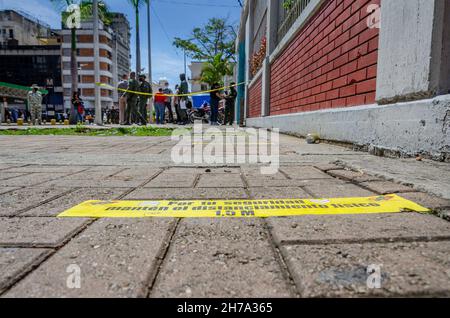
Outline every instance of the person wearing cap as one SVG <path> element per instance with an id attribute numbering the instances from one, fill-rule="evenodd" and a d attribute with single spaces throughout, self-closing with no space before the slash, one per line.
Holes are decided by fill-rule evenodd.
<path id="1" fill-rule="evenodd" d="M 32 123 L 36 125 L 36 121 L 40 126 L 42 122 L 42 95 L 40 91 L 39 93 L 39 87 L 35 84 L 31 86 L 32 90 L 28 92 L 27 100 L 29 107 L 31 111 L 31 115 Z"/>
<path id="2" fill-rule="evenodd" d="M 147 125 L 147 102 L 152 91 L 151 85 L 146 80 L 146 76 L 142 74 L 139 78 L 139 92 L 143 94 L 139 95 L 139 99 L 138 104 L 139 104 L 138 111 L 138 120 L 143 126 Z"/>
<path id="3" fill-rule="evenodd" d="M 128 86 L 128 90 L 125 94 L 125 97 L 127 101 L 127 104 L 125 120 L 125 125 L 129 125 L 134 124 L 137 122 L 137 108 L 138 96 L 136 93 L 139 89 L 139 84 L 137 80 L 136 79 L 136 74 L 135 72 L 131 72 L 129 78 Z"/>

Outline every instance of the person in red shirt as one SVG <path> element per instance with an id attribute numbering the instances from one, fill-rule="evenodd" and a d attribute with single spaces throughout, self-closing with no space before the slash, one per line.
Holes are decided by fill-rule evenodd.
<path id="1" fill-rule="evenodd" d="M 156 114 L 156 124 L 159 125 L 165 124 L 165 102 L 167 97 L 166 96 L 163 92 L 162 88 L 160 88 L 158 92 L 158 93 L 155 94 L 154 99 L 155 108 Z"/>

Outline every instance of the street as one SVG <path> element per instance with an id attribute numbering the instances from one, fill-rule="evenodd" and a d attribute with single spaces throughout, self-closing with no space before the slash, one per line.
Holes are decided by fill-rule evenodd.
<path id="1" fill-rule="evenodd" d="M 0 297 L 205 297 L 242 298 L 412 296 L 450 296 L 450 217 L 449 164 L 425 160 L 384 158 L 330 144 L 308 145 L 304 139 L 280 134 L 280 169 L 275 175 L 262 175 L 258 165 L 234 165 L 174 164 L 170 153 L 176 142 L 167 137 L 0 136 Z M 355 197 L 366 197 L 394 193 L 433 210 L 429 213 L 421 214 L 412 212 L 385 214 L 337 215 L 312 215 L 293 217 L 219 219 L 199 218 L 127 218 L 113 219 L 57 218 L 58 214 L 87 200 L 293 199 Z"/>

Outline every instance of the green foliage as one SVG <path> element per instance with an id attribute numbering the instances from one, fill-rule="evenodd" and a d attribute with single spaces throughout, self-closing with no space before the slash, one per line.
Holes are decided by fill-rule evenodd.
<path id="1" fill-rule="evenodd" d="M 216 84 L 223 84 L 223 77 L 227 75 L 233 75 L 233 66 L 228 60 L 224 59 L 221 53 L 219 53 L 212 59 L 207 62 L 203 65 L 201 77 L 201 81 L 206 83 L 210 85 Z"/>
<path id="2" fill-rule="evenodd" d="M 283 8 L 288 11 L 293 7 L 295 0 L 284 0 L 283 4 Z"/>
<path id="3" fill-rule="evenodd" d="M 230 25 L 226 19 L 218 18 L 211 18 L 205 26 L 195 28 L 192 32 L 192 36 L 188 39 L 175 38 L 173 44 L 176 48 L 184 50 L 188 56 L 196 60 L 205 61 L 211 61 L 220 53 L 223 59 L 235 61 L 235 47 L 236 33 L 232 25 Z"/>
<path id="4" fill-rule="evenodd" d="M 19 135 L 57 135 L 80 136 L 152 136 L 171 136 L 174 130 L 175 129 L 152 127 L 123 127 L 104 129 L 100 129 L 90 128 L 82 125 L 78 125 L 74 128 L 39 128 L 17 129 L 6 129 L 0 130 L 0 135 L 6 135 L 10 136 Z"/>

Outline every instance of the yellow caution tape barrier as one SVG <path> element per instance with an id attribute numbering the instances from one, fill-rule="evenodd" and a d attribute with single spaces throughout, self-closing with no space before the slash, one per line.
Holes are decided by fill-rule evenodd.
<path id="1" fill-rule="evenodd" d="M 237 87 L 246 84 L 246 82 L 242 82 L 234 85 L 222 87 L 217 89 L 211 90 L 202 91 L 193 93 L 185 94 L 164 94 L 164 96 L 169 97 L 188 97 L 197 95 L 201 95 L 213 92 L 222 91 L 228 89 L 232 87 Z M 96 85 L 101 87 L 105 87 L 110 89 L 133 94 L 147 96 L 154 96 L 158 93 L 146 93 L 135 91 L 124 89 L 116 88 L 110 85 L 103 83 L 98 83 L 97 81 Z"/>

